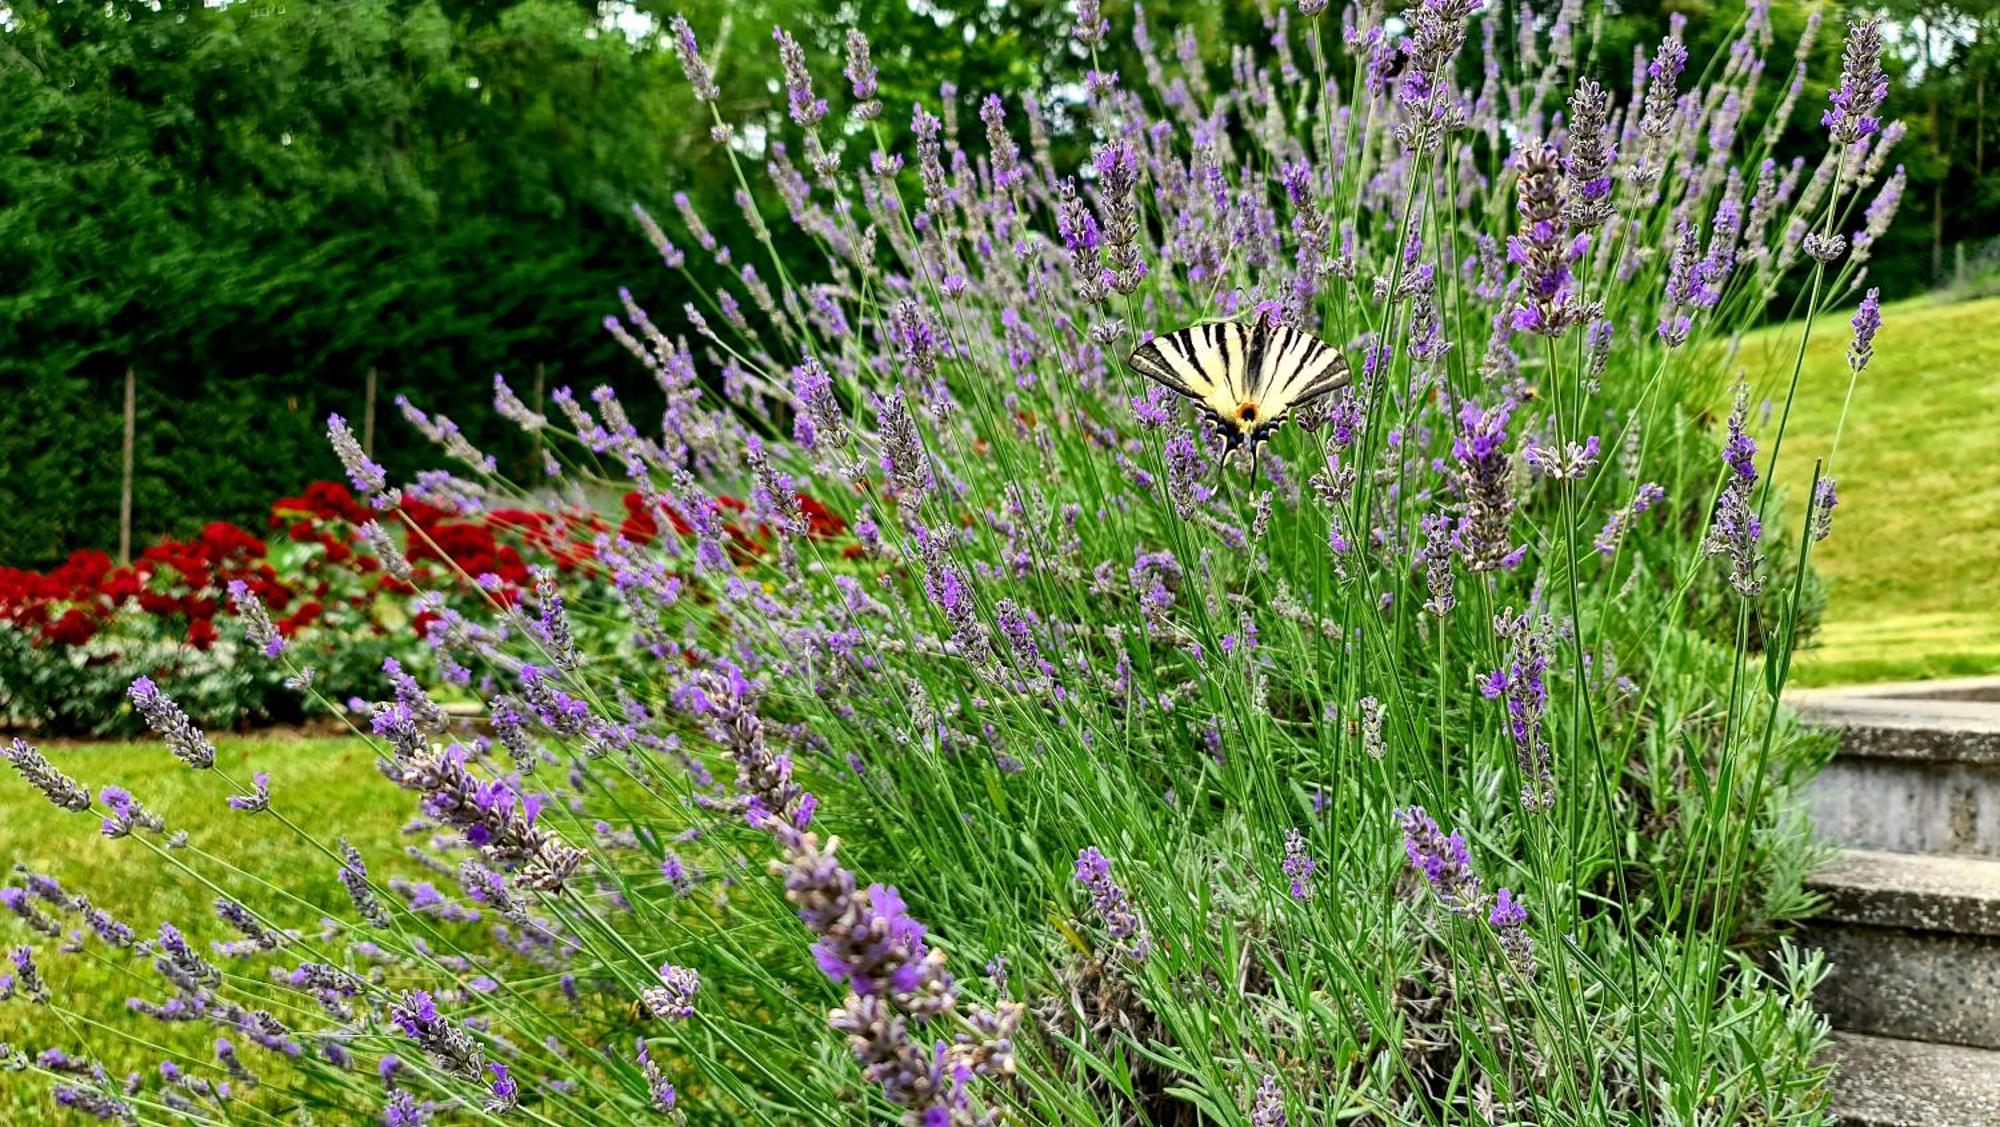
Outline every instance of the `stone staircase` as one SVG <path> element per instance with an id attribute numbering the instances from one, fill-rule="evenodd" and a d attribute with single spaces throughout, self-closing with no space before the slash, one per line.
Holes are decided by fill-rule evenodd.
<path id="1" fill-rule="evenodd" d="M 1841 749 L 1807 796 L 1817 833 L 1842 851 L 1810 881 L 1829 903 L 1803 939 L 1824 949 L 1833 968 L 1817 999 L 1835 1027 L 1834 1106 L 1840 1123 L 1873 1127 L 1993 1127 L 2000 1124 L 2000 677 L 1797 693 L 1794 699 L 1806 720 L 1841 730 Z"/>

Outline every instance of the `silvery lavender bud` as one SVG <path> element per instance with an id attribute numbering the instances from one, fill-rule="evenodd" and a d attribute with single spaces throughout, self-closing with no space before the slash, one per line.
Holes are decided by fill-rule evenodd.
<path id="1" fill-rule="evenodd" d="M 1447 836 L 1421 805 L 1396 812 L 1405 838 L 1406 855 L 1411 868 L 1423 876 L 1433 891 L 1451 912 L 1463 915 L 1472 913 L 1481 902 L 1480 879 L 1472 868 L 1468 849 L 1462 834 L 1455 832 Z"/>
<path id="2" fill-rule="evenodd" d="M 888 487 L 905 516 L 913 515 L 921 508 L 925 498 L 935 484 L 928 456 L 900 387 L 887 396 L 876 398 L 877 429 L 880 443 L 880 462 Z"/>
<path id="3" fill-rule="evenodd" d="M 1830 534 L 1833 511 L 1839 503 L 1835 478 L 1823 477 L 1815 485 L 1812 501 L 1811 537 L 1816 542 L 1825 540 Z"/>
<path id="4" fill-rule="evenodd" d="M 429 992 L 417 990 L 405 993 L 391 1011 L 392 1019 L 401 1030 L 423 1048 L 437 1066 L 458 1078 L 471 1081 L 481 1080 L 485 1071 L 484 1053 L 460 1025 L 439 1015 L 433 997 Z"/>
<path id="5" fill-rule="evenodd" d="M 524 403 L 507 383 L 503 375 L 496 373 L 494 377 L 494 405 L 496 412 L 529 433 L 538 433 L 547 427 L 547 418 Z M 634 203 L 633 211 L 647 237 L 673 266 L 673 258 L 682 253 L 674 248 L 656 222 L 642 207 Z"/>
<path id="6" fill-rule="evenodd" d="M 1102 232 L 1095 214 L 1079 194 L 1074 179 L 1065 178 L 1057 184 L 1057 219 L 1058 229 L 1070 254 L 1072 283 L 1079 299 L 1089 305 L 1104 301 L 1112 288 L 1101 263 Z"/>
<path id="7" fill-rule="evenodd" d="M 1425 538 L 1422 561 L 1425 568 L 1428 597 L 1423 605 L 1425 610 L 1440 618 L 1448 615 L 1455 605 L 1455 574 L 1452 567 L 1451 520 L 1444 512 L 1438 511 L 1421 518 L 1420 528 Z"/>
<path id="8" fill-rule="evenodd" d="M 999 94 L 990 94 L 983 100 L 980 111 L 981 120 L 986 126 L 987 141 L 992 163 L 992 172 L 996 186 L 1004 189 L 1011 186 L 1027 174 L 1020 167 L 1020 154 L 1018 146 L 1006 129 L 1004 104 Z"/>
<path id="9" fill-rule="evenodd" d="M 1139 154 L 1131 144 L 1119 140 L 1098 151 L 1095 163 L 1106 214 L 1106 240 L 1112 272 L 1111 286 L 1119 293 L 1129 295 L 1141 287 L 1147 271 L 1140 244 L 1140 225 L 1137 189 L 1140 176 Z"/>
<path id="10" fill-rule="evenodd" d="M 1509 888 L 1500 888 L 1488 916 L 1488 923 L 1495 929 L 1496 937 L 1509 962 L 1523 978 L 1534 978 L 1536 971 L 1533 941 L 1527 930 L 1528 914 Z"/>
<path id="11" fill-rule="evenodd" d="M 244 580 L 236 579 L 227 583 L 227 591 L 232 607 L 237 615 L 243 619 L 246 638 L 268 658 L 276 659 L 283 651 L 286 643 L 272 621 L 262 600 L 252 591 Z"/>
<path id="12" fill-rule="evenodd" d="M 1695 306 L 1698 283 L 1696 268 L 1700 260 L 1699 232 L 1693 225 L 1684 221 L 1680 226 L 1677 240 L 1670 259 L 1665 291 L 1665 306 L 1657 330 L 1659 338 L 1671 349 L 1686 343 L 1692 328 L 1692 320 L 1687 311 Z"/>
<path id="13" fill-rule="evenodd" d="M 1386 753 L 1384 734 L 1385 709 L 1375 696 L 1364 696 L 1356 703 L 1361 719 L 1361 729 L 1364 752 L 1374 759 L 1382 759 Z"/>
<path id="14" fill-rule="evenodd" d="M 1822 125 L 1828 128 L 1833 143 L 1851 146 L 1880 131 L 1881 122 L 1876 115 L 1888 92 L 1888 81 L 1880 63 L 1883 47 L 1878 20 L 1872 19 L 1850 24 L 1844 48 L 1841 81 L 1829 94 L 1830 107 L 1822 115 Z"/>
<path id="15" fill-rule="evenodd" d="M 1753 598 L 1762 592 L 1761 522 L 1751 498 L 1758 478 L 1755 466 L 1756 444 L 1747 432 L 1748 386 L 1738 383 L 1735 394 L 1735 404 L 1729 419 L 1729 437 L 1722 453 L 1728 472 L 1702 549 L 1707 556 L 1725 558 L 1730 566 L 1729 582 L 1744 598 Z"/>
<path id="16" fill-rule="evenodd" d="M 1072 32 L 1073 38 L 1088 50 L 1102 45 L 1109 31 L 1109 21 L 1103 17 L 1099 0 L 1076 0 L 1076 19 Z"/>
<path id="17" fill-rule="evenodd" d="M 284 943 L 284 937 L 268 928 L 242 904 L 226 898 L 215 898 L 214 907 L 219 918 L 241 933 L 255 946 L 263 950 L 274 950 Z"/>
<path id="18" fill-rule="evenodd" d="M 1678 96 L 1677 81 L 1687 62 L 1688 52 L 1684 43 L 1675 35 L 1670 34 L 1661 43 L 1647 70 L 1647 79 L 1641 129 L 1647 136 L 1657 139 L 1663 137 L 1670 131 Z"/>
<path id="19" fill-rule="evenodd" d="M 1873 355 L 1873 341 L 1881 326 L 1879 288 L 1870 288 L 1864 296 L 1852 321 L 1854 336 L 1848 354 L 1851 370 L 1857 373 L 1866 368 Z"/>
<path id="20" fill-rule="evenodd" d="M 377 510 L 393 509 L 400 501 L 400 492 L 389 487 L 386 470 L 367 456 L 345 421 L 339 414 L 333 414 L 328 417 L 329 438 L 357 493 Z"/>
<path id="21" fill-rule="evenodd" d="M 810 72 L 803 50 L 794 38 L 780 28 L 773 27 L 773 38 L 778 45 L 781 66 L 788 95 L 789 113 L 793 123 L 807 127 L 815 125 L 826 116 L 828 109 L 827 101 L 814 96 Z"/>
<path id="22" fill-rule="evenodd" d="M 1578 84 L 1569 101 L 1570 114 L 1568 151 L 1563 162 L 1570 192 L 1563 204 L 1562 220 L 1572 229 L 1587 230 L 1603 225 L 1613 216 L 1611 169 L 1618 155 L 1608 128 L 1611 95 L 1593 80 L 1585 79 Z"/>
<path id="23" fill-rule="evenodd" d="M 670 29 L 673 33 L 676 52 L 697 101 L 713 102 L 720 93 L 707 63 L 701 56 L 694 33 L 684 17 L 677 14 L 670 20 Z"/>
<path id="24" fill-rule="evenodd" d="M 859 30 L 850 29 L 846 36 L 847 60 L 844 75 L 849 80 L 856 103 L 852 112 L 856 120 L 871 121 L 879 117 L 883 106 L 877 98 L 878 86 L 877 69 L 872 63 L 868 40 Z"/>
<path id="25" fill-rule="evenodd" d="M 1252 1127 L 1287 1127 L 1288 1122 L 1285 1110 L 1284 1094 L 1275 1074 L 1267 1073 L 1260 1082 L 1251 1108 L 1250 1119 Z M 1323 9 L 1325 0 L 1316 0 Z M 1306 0 L 1301 0 L 1301 9 L 1305 8 Z"/>
<path id="26" fill-rule="evenodd" d="M 1151 942 L 1141 918 L 1131 905 L 1126 893 L 1112 878 L 1109 860 L 1095 847 L 1085 847 L 1076 860 L 1074 879 L 1090 893 L 1094 912 L 1111 938 L 1122 941 L 1121 949 L 1134 961 L 1143 961 L 1151 952 Z"/>
<path id="27" fill-rule="evenodd" d="M 74 812 L 87 811 L 90 807 L 90 798 L 87 789 L 54 768 L 37 748 L 16 737 L 1 754 L 34 787 L 58 808 Z"/>
<path id="28" fill-rule="evenodd" d="M 364 921 L 376 928 L 387 930 L 393 926 L 392 919 L 368 883 L 366 865 L 357 849 L 344 840 L 339 842 L 344 859 L 338 875 L 357 911 Z"/>
<path id="29" fill-rule="evenodd" d="M 1812 232 L 1805 235 L 1802 244 L 1802 250 L 1809 257 L 1820 263 L 1828 263 L 1838 260 L 1845 254 L 1847 245 L 1845 236 L 1841 234 L 1827 234 L 1819 232 Z"/>
<path id="30" fill-rule="evenodd" d="M 579 662 L 578 653 L 554 570 L 539 566 L 533 570 L 534 589 L 539 611 L 537 634 L 557 668 L 565 672 L 575 672 Z"/>
<path id="31" fill-rule="evenodd" d="M 649 987 L 642 992 L 641 999 L 647 1010 L 657 1017 L 666 1020 L 689 1020 L 695 1015 L 694 1000 L 700 988 L 700 977 L 694 970 L 665 962 L 657 970 L 662 985 Z"/>
<path id="32" fill-rule="evenodd" d="M 194 769 L 206 769 L 213 766 L 216 755 L 215 746 L 188 718 L 175 702 L 159 690 L 150 678 L 142 676 L 134 680 L 128 691 L 128 697 L 151 729 L 166 741 L 173 754 Z"/>
<path id="33" fill-rule="evenodd" d="M 399 582 L 410 584 L 414 582 L 414 575 L 410 563 L 393 537 L 383 525 L 372 520 L 361 525 L 359 531 L 364 542 L 378 559 L 384 572 Z"/>
<path id="34" fill-rule="evenodd" d="M 1552 144 L 1530 144 L 1519 153 L 1520 173 L 1517 181 L 1519 233 L 1508 238 L 1508 258 L 1520 270 L 1521 302 L 1514 310 L 1512 324 L 1517 331 L 1530 331 L 1553 338 L 1562 336 L 1578 315 L 1573 302 L 1570 262 L 1580 253 L 1581 245 L 1567 238 L 1561 222 L 1566 209 L 1567 186 L 1561 174 L 1557 150 Z"/>
<path id="35" fill-rule="evenodd" d="M 227 805 L 232 809 L 248 813 L 260 813 L 268 809 L 270 804 L 269 776 L 267 772 L 257 771 L 253 778 L 253 792 L 245 795 L 232 795 L 227 798 Z"/>
<path id="36" fill-rule="evenodd" d="M 816 452 L 844 449 L 849 440 L 849 430 L 829 373 L 819 361 L 810 357 L 792 371 L 792 391 L 798 403 L 798 412 L 795 416 L 793 436 L 800 445 Z"/>
<path id="37" fill-rule="evenodd" d="M 12 886 L 0 887 L 0 906 L 13 913 L 30 930 L 51 938 L 61 939 L 63 932 L 62 924 L 44 913 L 30 898 L 26 890 Z"/>
<path id="38" fill-rule="evenodd" d="M 179 929 L 170 923 L 162 923 L 153 948 L 155 955 L 154 967 L 183 993 L 193 997 L 203 997 L 223 981 L 221 973 L 190 946 Z"/>
<path id="39" fill-rule="evenodd" d="M 21 946 L 10 951 L 10 960 L 16 969 L 13 984 L 33 1002 L 47 1004 L 51 998 L 34 959 L 33 947 Z"/>

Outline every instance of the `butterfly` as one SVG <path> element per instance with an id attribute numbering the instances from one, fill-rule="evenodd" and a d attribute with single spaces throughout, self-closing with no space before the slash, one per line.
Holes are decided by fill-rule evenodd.
<path id="1" fill-rule="evenodd" d="M 1247 444 L 1251 452 L 1296 408 L 1305 406 L 1350 383 L 1350 367 L 1341 353 L 1310 334 L 1274 323 L 1261 316 L 1251 323 L 1223 322 L 1200 324 L 1152 338 L 1132 351 L 1128 363 L 1141 374 L 1189 400 L 1217 421 L 1228 456 Z"/>

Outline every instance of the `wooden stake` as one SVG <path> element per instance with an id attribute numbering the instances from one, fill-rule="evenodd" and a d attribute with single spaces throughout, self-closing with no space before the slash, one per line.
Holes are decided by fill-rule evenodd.
<path id="1" fill-rule="evenodd" d="M 538 362 L 535 368 L 533 390 L 532 410 L 541 414 L 544 406 L 545 364 Z M 533 445 L 535 464 L 530 472 L 541 472 L 543 433 L 538 429 L 533 436 Z"/>
<path id="2" fill-rule="evenodd" d="M 134 368 L 128 366 L 124 382 L 122 460 L 122 480 L 119 523 L 119 545 L 118 558 L 121 566 L 129 566 L 131 558 L 132 520 L 135 466 L 136 396 L 136 377 Z"/>
<path id="3" fill-rule="evenodd" d="M 362 444 L 364 452 L 372 458 L 374 451 L 374 441 L 377 386 L 377 370 L 372 364 L 366 373 Z"/>

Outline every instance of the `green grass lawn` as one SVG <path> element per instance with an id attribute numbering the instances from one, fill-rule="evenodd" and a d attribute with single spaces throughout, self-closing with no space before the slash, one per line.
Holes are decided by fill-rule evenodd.
<path id="1" fill-rule="evenodd" d="M 1816 565 L 1828 583 L 1829 603 L 1820 646 L 1803 658 L 1795 679 L 1806 685 L 2000 673 L 2000 297 L 1949 304 L 1920 300 L 1885 307 L 1874 359 L 1856 383 L 1833 465 L 1840 496 L 1833 535 L 1815 550 Z M 1785 442 L 1780 477 L 1795 504 L 1805 496 L 1814 457 L 1829 454 L 1849 383 L 1850 297 L 1845 310 L 1816 322 Z M 1747 340 L 1741 359 L 1755 387 L 1781 401 L 1801 326 L 1794 324 L 1765 331 Z M 1768 452 L 1769 425 L 1758 438 Z"/>
<path id="2" fill-rule="evenodd" d="M 333 862 L 267 814 L 246 815 L 225 806 L 230 789 L 215 773 L 187 769 L 156 742 L 125 744 L 42 745 L 53 764 L 95 791 L 109 782 L 123 786 L 191 839 L 184 858 L 229 893 L 264 908 L 285 898 L 251 878 L 258 878 L 293 896 L 286 923 L 305 931 L 325 910 L 351 914 Z M 229 937 L 211 907 L 217 892 L 169 866 L 138 841 L 105 839 L 96 832 L 99 815 L 59 811 L 8 770 L 0 781 L 0 865 L 23 864 L 90 898 L 146 937 L 162 922 L 174 922 L 205 950 L 209 940 Z M 355 739 L 221 738 L 217 766 L 246 785 L 255 770 L 270 773 L 274 809 L 326 841 L 344 834 L 372 861 L 385 865 L 400 848 L 397 832 L 410 807 L 376 771 L 369 747 Z M 54 1046 L 76 1054 L 87 1044 L 101 1049 L 115 1040 L 86 1023 L 101 1022 L 205 1059 L 217 1030 L 203 1022 L 167 1027 L 128 1014 L 124 1001 L 135 994 L 162 1002 L 171 991 L 155 974 L 128 969 L 129 957 L 99 958 L 109 949 L 93 936 L 80 955 L 64 955 L 9 915 L 0 925 L 0 948 L 31 942 L 41 951 L 38 963 L 56 1001 L 77 1014 L 73 1019 L 18 999 L 0 1004 L 0 1040 L 35 1054 Z M 44 1081 L 0 1072 L 0 1122 L 46 1122 L 56 1114 Z M 134 1045 L 126 1052 L 101 1058 L 116 1076 L 134 1068 L 152 1072 L 163 1054 Z M 242 1049 L 253 1068 L 269 1067 L 268 1054 L 250 1046 Z M 235 875 L 195 854 L 198 849 L 251 875 Z"/>

